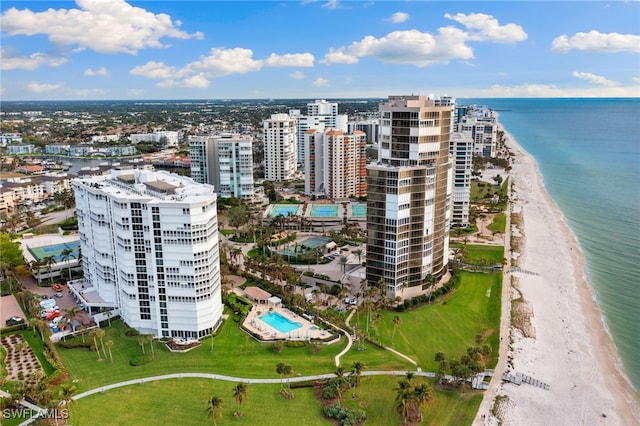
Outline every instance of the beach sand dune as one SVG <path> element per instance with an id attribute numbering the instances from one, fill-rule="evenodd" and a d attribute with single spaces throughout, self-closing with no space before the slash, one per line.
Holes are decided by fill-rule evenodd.
<path id="1" fill-rule="evenodd" d="M 511 322 L 508 352 L 508 362 L 502 361 L 495 372 L 521 373 L 550 385 L 548 390 L 525 383 L 519 385 L 495 380 L 487 393 L 474 424 L 535 425 L 640 425 L 640 410 L 637 396 L 619 369 L 620 362 L 615 348 L 601 321 L 601 313 L 593 299 L 591 289 L 585 274 L 585 260 L 575 237 L 565 222 L 564 216 L 545 189 L 534 159 L 520 147 L 510 135 L 506 134 L 508 147 L 515 157 L 510 174 L 512 185 L 512 213 L 521 213 L 522 221 L 512 225 L 512 230 L 523 235 L 519 247 L 520 253 L 513 253 L 522 272 L 505 273 L 505 280 L 512 282 L 511 297 L 522 297 L 521 306 L 526 306 L 531 314 L 529 330 L 524 332 L 513 326 L 522 323 L 521 315 L 515 315 Z M 491 413 L 491 406 L 496 406 L 497 418 Z"/>

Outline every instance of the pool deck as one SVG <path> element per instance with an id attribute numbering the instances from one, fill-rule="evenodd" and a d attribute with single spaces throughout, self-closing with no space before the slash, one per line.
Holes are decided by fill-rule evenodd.
<path id="1" fill-rule="evenodd" d="M 283 307 L 270 305 L 254 305 L 249 313 L 246 317 L 243 323 L 243 327 L 260 337 L 261 339 L 266 341 L 282 339 L 289 340 L 298 340 L 321 339 L 325 338 L 330 334 L 323 330 L 308 320 Z M 290 332 L 282 333 L 259 319 L 259 316 L 271 310 L 278 313 L 289 320 L 302 324 L 302 327 Z M 315 331 L 311 328 L 316 327 Z"/>

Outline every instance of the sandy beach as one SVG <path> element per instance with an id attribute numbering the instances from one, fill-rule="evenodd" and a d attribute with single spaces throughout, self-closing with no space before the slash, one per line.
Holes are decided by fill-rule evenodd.
<path id="1" fill-rule="evenodd" d="M 523 219 L 511 224 L 513 234 L 520 237 L 519 252 L 512 253 L 522 271 L 506 273 L 505 292 L 503 298 L 522 299 L 514 303 L 522 307 L 530 314 L 530 327 L 521 326 L 523 314 L 509 320 L 509 309 L 502 310 L 507 319 L 502 331 L 511 337 L 505 338 L 500 364 L 496 367 L 496 373 L 523 374 L 550 385 L 549 390 L 526 383 L 519 385 L 494 379 L 486 395 L 474 424 L 503 425 L 640 425 L 640 406 L 638 398 L 622 373 L 616 349 L 601 320 L 601 313 L 593 298 L 593 293 L 585 273 L 585 259 L 576 239 L 565 222 L 564 215 L 548 195 L 534 159 L 520 147 L 515 139 L 505 132 L 507 146 L 515 156 L 509 176 L 512 182 L 512 211 Z M 497 417 L 491 413 L 495 402 Z"/>

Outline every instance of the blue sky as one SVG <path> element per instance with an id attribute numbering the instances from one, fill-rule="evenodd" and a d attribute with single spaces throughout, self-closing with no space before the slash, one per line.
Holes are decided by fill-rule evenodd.
<path id="1" fill-rule="evenodd" d="M 382 97 L 398 94 L 448 95 L 460 98 L 483 97 L 640 97 L 640 2 L 476 1 L 472 2 L 382 1 L 151 1 L 89 0 L 36 2 L 3 0 L 0 4 L 1 98 L 7 100 L 317 98 Z"/>

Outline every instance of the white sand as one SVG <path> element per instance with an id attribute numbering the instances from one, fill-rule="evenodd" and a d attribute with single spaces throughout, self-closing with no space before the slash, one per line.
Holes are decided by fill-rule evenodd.
<path id="1" fill-rule="evenodd" d="M 619 369 L 620 362 L 615 348 L 601 321 L 601 313 L 592 297 L 592 291 L 585 275 L 585 260 L 574 235 L 567 226 L 563 214 L 548 195 L 534 159 L 520 147 L 510 135 L 506 134 L 508 147 L 515 157 L 510 177 L 514 185 L 512 212 L 522 213 L 524 220 L 523 229 L 514 229 L 524 235 L 523 253 L 514 253 L 520 268 L 540 275 L 532 275 L 519 272 L 505 274 L 505 281 L 512 275 L 517 278 L 517 286 L 534 313 L 531 319 L 535 337 L 523 337 L 517 329 L 510 327 L 512 344 L 508 347 L 508 355 L 513 358 L 507 363 L 503 356 L 495 372 L 522 373 L 549 384 L 550 391 L 527 384 L 518 385 L 494 380 L 486 395 L 474 424 L 498 424 L 498 418 L 492 416 L 490 412 L 495 395 L 507 395 L 500 404 L 499 415 L 503 425 L 640 425 L 640 410 L 638 398 Z"/>

